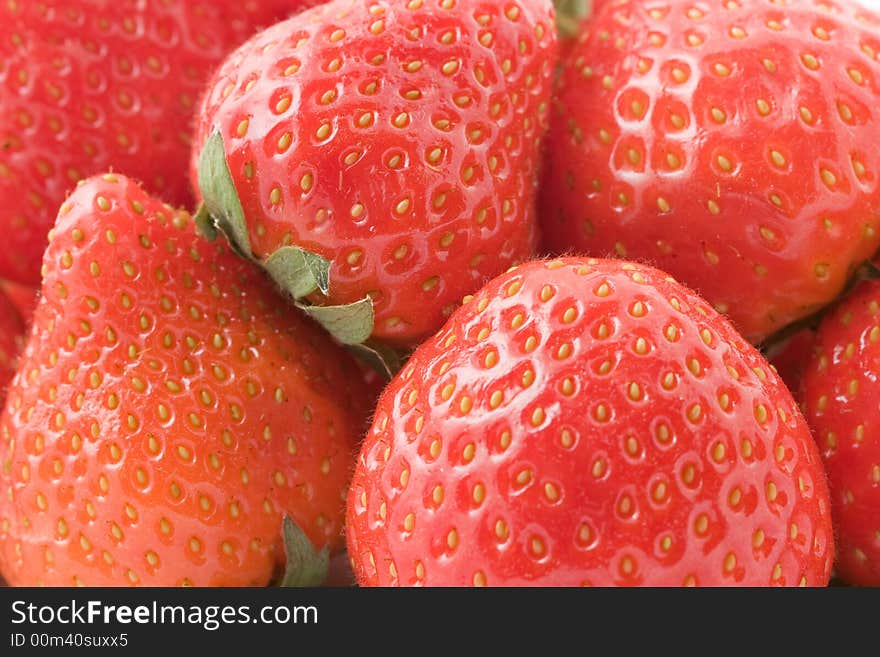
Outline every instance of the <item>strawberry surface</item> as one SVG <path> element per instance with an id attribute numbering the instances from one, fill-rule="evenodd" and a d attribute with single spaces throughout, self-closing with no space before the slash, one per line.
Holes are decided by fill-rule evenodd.
<path id="1" fill-rule="evenodd" d="M 880 413 L 877 402 L 880 392 L 877 374 L 880 369 L 880 280 L 861 281 L 851 295 L 826 316 L 819 328 L 814 353 L 804 374 L 802 385 L 805 413 L 823 457 L 830 483 L 833 515 L 838 548 L 837 574 L 847 583 L 870 586 L 880 586 Z"/>
<path id="2" fill-rule="evenodd" d="M 769 362 L 775 369 L 792 393 L 796 400 L 800 400 L 801 383 L 813 351 L 816 339 L 815 329 L 808 327 L 799 330 L 766 350 L 765 354 Z"/>
<path id="3" fill-rule="evenodd" d="M 878 227 L 880 152 L 870 145 L 880 141 L 880 123 L 876 115 L 880 85 L 880 19 L 853 2 L 738 0 L 710 3 L 687 0 L 621 0 L 601 3 L 563 63 L 549 142 L 549 161 L 543 185 L 542 220 L 546 248 L 554 252 L 580 252 L 642 260 L 664 269 L 705 296 L 715 308 L 729 316 L 748 339 L 756 342 L 833 300 L 856 267 L 880 247 Z"/>
<path id="4" fill-rule="evenodd" d="M 0 406 L 1 408 L 5 399 L 7 385 L 14 375 L 18 356 L 23 344 L 23 336 L 25 325 L 13 303 L 0 291 Z"/>
<path id="5" fill-rule="evenodd" d="M 209 243 L 196 234 L 190 216 L 150 197 L 130 179 L 110 174 L 83 182 L 61 208 L 45 258 L 42 293 L 20 369 L 11 386 L 0 429 L 0 570 L 12 585 L 265 585 L 283 564 L 282 516 L 290 516 L 315 546 L 337 552 L 343 547 L 344 500 L 356 448 L 371 402 L 356 364 L 317 327 L 288 306 L 258 269 L 230 253 L 226 245 Z"/>
<path id="6" fill-rule="evenodd" d="M 38 298 L 38 290 L 29 285 L 19 284 L 5 280 L 0 280 L 0 295 L 4 295 L 12 305 L 17 313 L 26 324 L 30 323 Z"/>
<path id="7" fill-rule="evenodd" d="M 827 585 L 834 551 L 828 492 L 819 454 L 797 405 L 772 368 L 707 302 L 657 269 L 627 262 L 572 258 L 528 263 L 494 279 L 457 310 L 438 334 L 421 345 L 383 393 L 362 449 L 349 493 L 347 523 L 348 549 L 359 583 L 370 586 L 403 585 L 621 585 Z"/>
<path id="8" fill-rule="evenodd" d="M 437 330 L 462 296 L 532 252 L 536 238 L 535 201 L 540 141 L 545 129 L 556 48 L 552 3 L 548 0 L 513 0 L 501 3 L 482 0 L 337 0 L 278 24 L 259 34 L 230 56 L 211 81 L 201 111 L 194 156 L 198 160 L 215 130 L 224 139 L 225 159 L 247 225 L 234 228 L 250 242 L 238 246 L 263 263 L 290 244 L 329 260 L 329 294 L 313 294 L 311 300 L 320 305 L 343 305 L 371 298 L 374 312 L 373 337 L 407 348 Z"/>
<path id="9" fill-rule="evenodd" d="M 267 25 L 319 0 L 11 0 L 0 5 L 0 173 L 0 225 L 8 239 L 0 253 L 0 276 L 36 285 L 47 234 L 60 203 L 79 179 L 112 168 L 142 180 L 149 190 L 176 205 L 193 201 L 186 174 L 194 111 L 206 79 L 224 56 L 261 26 Z"/>

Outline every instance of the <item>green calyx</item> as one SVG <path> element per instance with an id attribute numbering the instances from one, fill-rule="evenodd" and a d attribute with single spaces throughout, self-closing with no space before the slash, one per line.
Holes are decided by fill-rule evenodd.
<path id="1" fill-rule="evenodd" d="M 398 370 L 402 367 L 403 359 L 399 353 L 390 347 L 374 341 L 365 341 L 358 344 L 352 344 L 348 346 L 350 352 L 387 379 L 391 379 Z"/>
<path id="2" fill-rule="evenodd" d="M 591 14 L 593 6 L 596 0 L 554 0 L 556 11 L 557 28 L 560 35 L 564 38 L 574 37 L 578 34 L 580 22 L 585 18 Z"/>
<path id="3" fill-rule="evenodd" d="M 200 155 L 198 166 L 198 181 L 204 203 L 196 214 L 196 224 L 207 238 L 212 241 L 216 239 L 218 229 L 226 235 L 231 245 L 243 256 L 252 259 L 252 252 L 243 209 L 226 161 L 224 141 L 219 131 L 215 131 L 207 141 Z"/>
<path id="4" fill-rule="evenodd" d="M 296 304 L 302 311 L 319 323 L 343 344 L 348 345 L 354 345 L 365 342 L 370 336 L 374 322 L 374 315 L 371 297 L 366 297 L 360 301 L 350 304 L 334 306 L 327 306 Z"/>
<path id="5" fill-rule="evenodd" d="M 368 343 L 374 327 L 374 312 L 370 296 L 346 305 L 314 305 L 304 300 L 316 291 L 326 296 L 330 291 L 330 261 L 317 254 L 295 246 L 280 247 L 264 260 L 257 259 L 253 254 L 245 214 L 227 162 L 224 141 L 219 131 L 215 130 L 206 142 L 200 154 L 198 165 L 198 182 L 204 201 L 194 217 L 201 234 L 213 242 L 221 231 L 238 254 L 262 266 L 281 289 L 293 299 L 296 307 L 321 325 L 337 340 L 389 378 L 400 368 L 399 359 L 392 349 Z"/>
<path id="6" fill-rule="evenodd" d="M 285 515 L 283 521 L 282 530 L 286 556 L 286 569 L 277 586 L 284 587 L 319 587 L 326 581 L 329 570 L 329 551 L 327 547 L 317 551 L 302 530 L 290 517 Z"/>
<path id="7" fill-rule="evenodd" d="M 274 280 L 295 299 L 300 299 L 318 290 L 325 295 L 329 294 L 329 261 L 318 255 L 300 248 L 291 246 L 286 246 L 278 249 L 268 258 L 263 262 L 263 266 Z"/>

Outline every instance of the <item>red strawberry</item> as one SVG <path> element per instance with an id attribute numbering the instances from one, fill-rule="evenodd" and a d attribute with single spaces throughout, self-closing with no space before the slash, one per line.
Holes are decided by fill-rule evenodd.
<path id="1" fill-rule="evenodd" d="M 656 269 L 617 261 L 568 258 L 550 262 L 533 261 L 496 278 L 453 314 L 446 326 L 418 349 L 381 397 L 372 428 L 365 439 L 350 491 L 346 533 L 355 573 L 363 585 L 824 585 L 828 583 L 833 551 L 828 495 L 818 453 L 792 396 L 759 353 L 703 300 Z"/>
<path id="2" fill-rule="evenodd" d="M 370 335 L 398 346 L 409 346 L 437 330 L 460 297 L 532 252 L 535 236 L 535 196 L 539 141 L 544 132 L 556 44 L 551 0 L 511 0 L 501 3 L 478 0 L 336 0 L 262 32 L 230 56 L 211 81 L 202 109 L 194 153 L 199 158 L 199 186 L 209 212 L 243 253 L 261 262 L 294 297 L 308 297 L 319 306 L 354 304 L 363 315 L 357 329 L 336 337 L 354 343 Z M 325 309 L 314 312 L 318 319 L 328 323 Z M 290 272 L 312 271 L 304 280 Z"/>
<path id="3" fill-rule="evenodd" d="M 861 281 L 849 297 L 825 317 L 819 328 L 814 353 L 804 375 L 803 392 L 805 413 L 823 457 L 828 475 L 837 544 L 837 572 L 843 580 L 856 585 L 880 586 L 880 447 L 880 383 L 876 377 L 880 367 L 880 280 Z"/>
<path id="4" fill-rule="evenodd" d="M 369 401 L 356 366 L 322 331 L 276 298 L 271 282 L 221 244 L 211 245 L 195 233 L 189 215 L 153 200 L 129 179 L 109 175 L 82 183 L 62 207 L 44 261 L 45 278 L 31 336 L 10 389 L 0 431 L 0 569 L 12 585 L 263 585 L 285 561 L 281 543 L 282 515 L 289 515 L 317 547 L 342 548 L 343 501 Z"/>
<path id="5" fill-rule="evenodd" d="M 28 325 L 31 321 L 38 297 L 38 291 L 29 285 L 20 284 L 4 280 L 0 280 L 0 295 L 5 295 L 20 316 Z"/>
<path id="6" fill-rule="evenodd" d="M 804 328 L 768 348 L 765 354 L 769 362 L 776 370 L 796 399 L 800 398 L 800 390 L 802 378 L 814 348 L 816 337 L 815 330 L 811 328 Z"/>
<path id="7" fill-rule="evenodd" d="M 616 255 L 651 262 L 702 293 L 718 311 L 726 312 L 747 338 L 755 342 L 831 301 L 841 291 L 854 268 L 880 247 L 877 209 L 880 205 L 880 151 L 869 146 L 880 141 L 880 122 L 874 113 L 880 98 L 880 20 L 851 2 L 739 0 L 709 3 L 686 0 L 602 2 L 563 64 L 558 103 L 549 141 L 549 161 L 543 186 L 542 225 L 549 251 Z"/>
<path id="8" fill-rule="evenodd" d="M 15 372 L 16 361 L 22 346 L 22 336 L 25 330 L 24 323 L 12 302 L 0 291 L 0 407 L 1 409 L 5 399 L 7 386 Z"/>
<path id="9" fill-rule="evenodd" d="M 148 188 L 170 202 L 184 205 L 192 200 L 185 172 L 195 105 L 208 76 L 230 50 L 250 36 L 257 27 L 282 19 L 295 9 L 316 4 L 319 0 L 13 0 L 0 4 L 0 147 L 0 226 L 7 238 L 0 255 L 0 276 L 38 285 L 40 260 L 56 209 L 78 179 L 113 168 L 144 180 Z"/>

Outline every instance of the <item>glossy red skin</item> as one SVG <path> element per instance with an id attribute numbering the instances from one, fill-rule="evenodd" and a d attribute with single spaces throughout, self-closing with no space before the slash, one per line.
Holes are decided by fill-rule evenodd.
<path id="1" fill-rule="evenodd" d="M 772 346 L 765 353 L 770 364 L 774 366 L 777 372 L 796 399 L 800 399 L 800 390 L 803 376 L 812 354 L 816 340 L 816 333 L 814 329 L 805 328 L 800 330 L 780 343 Z"/>
<path id="2" fill-rule="evenodd" d="M 544 133 L 557 45 L 550 0 L 458 0 L 450 10 L 430 1 L 411 11 L 404 2 L 337 0 L 268 29 L 231 55 L 211 81 L 202 109 L 193 156 L 218 125 L 226 145 L 227 161 L 243 206 L 254 254 L 262 260 L 289 241 L 331 260 L 329 297 L 312 299 L 318 303 L 343 304 L 373 296 L 376 318 L 373 336 L 401 346 L 413 345 L 439 328 L 461 297 L 516 262 L 531 256 L 536 240 L 535 200 L 539 160 L 538 143 Z M 456 72 L 443 74 L 442 65 L 459 60 Z M 424 63 L 418 71 L 409 72 L 403 67 L 413 61 Z M 485 34 L 494 35 L 489 48 L 477 42 Z M 336 99 L 323 105 L 321 98 L 335 90 Z M 319 136 L 322 124 L 333 125 L 327 137 Z M 287 133 L 292 139 L 286 150 L 278 145 Z M 277 205 L 270 200 L 275 186 L 281 191 Z M 435 163 L 428 158 L 435 148 L 443 149 Z M 456 37 L 450 45 L 439 41 L 446 33 Z M 511 60 L 510 74 L 504 75 L 501 62 Z M 285 77 L 284 71 L 297 63 L 300 69 Z M 507 19 L 504 12 L 515 8 L 516 20 Z M 243 136 L 238 129 L 244 118 L 249 121 Z M 523 41 L 528 53 L 520 56 L 518 42 Z M 351 214 L 357 203 L 363 204 L 362 214 Z M 485 16 L 488 24 L 482 27 L 474 16 Z M 371 58 L 384 53 L 385 59 L 374 65 Z M 441 129 L 434 124 L 448 120 L 450 127 Z M 404 97 L 409 92 L 420 92 L 420 98 Z M 477 67 L 486 83 L 477 82 Z M 500 102 L 497 116 L 490 108 Z"/>
<path id="3" fill-rule="evenodd" d="M 269 25 L 317 0 L 12 0 L 0 6 L 0 122 L 0 141 L 4 145 L 0 171 L 0 228 L 7 237 L 0 255 L 0 276 L 38 286 L 42 254 L 57 208 L 80 178 L 113 169 L 142 180 L 149 190 L 172 204 L 191 205 L 193 198 L 186 176 L 195 108 L 206 80 L 227 53 L 253 34 L 258 27 Z"/>
<path id="4" fill-rule="evenodd" d="M 819 328 L 815 351 L 803 378 L 803 397 L 805 413 L 821 452 L 829 480 L 837 546 L 837 575 L 846 582 L 855 585 L 880 586 L 880 480 L 880 413 L 877 402 L 880 392 L 877 374 L 880 369 L 880 306 L 880 281 L 862 281 L 849 297 L 825 317 Z"/>
<path id="5" fill-rule="evenodd" d="M 702 299 L 653 268 L 616 261 L 567 258 L 556 262 L 531 262 L 493 280 L 452 316 L 444 328 L 419 348 L 383 394 L 362 449 L 349 494 L 346 534 L 354 569 L 361 585 L 527 585 L 600 586 L 827 585 L 834 552 L 828 493 L 818 453 L 794 399 L 760 354 Z M 492 409 L 494 392 L 503 391 L 503 401 Z M 664 334 L 669 325 L 678 327 L 671 342 Z M 456 388 L 444 399 L 444 389 L 454 382 Z"/>
<path id="6" fill-rule="evenodd" d="M 869 146 L 880 141 L 880 122 L 874 114 L 880 94 L 880 69 L 874 53 L 880 52 L 880 20 L 852 2 L 821 3 L 817 0 L 793 0 L 782 6 L 759 0 L 738 0 L 730 10 L 722 2 L 694 4 L 691 0 L 627 0 L 603 3 L 564 62 L 549 140 L 549 161 L 543 181 L 542 226 L 547 251 L 623 257 L 652 263 L 698 291 L 729 318 L 753 343 L 830 302 L 840 292 L 853 269 L 880 247 L 877 212 L 880 202 L 880 151 Z M 819 68 L 811 70 L 803 55 L 815 56 Z M 834 175 L 834 183 L 823 180 L 822 169 Z M 714 119 L 713 107 L 725 115 Z M 770 29 L 773 20 L 784 29 Z M 680 68 L 679 84 L 672 71 Z"/>
<path id="7" fill-rule="evenodd" d="M 15 372 L 17 359 L 23 345 L 22 337 L 25 330 L 25 325 L 13 303 L 0 290 L 0 408 L 5 400 L 6 389 Z"/>
<path id="8" fill-rule="evenodd" d="M 370 402 L 355 363 L 327 335 L 277 297 L 272 285 L 257 268 L 197 235 L 189 216 L 151 198 L 130 179 L 114 176 L 88 179 L 63 206 L 44 260 L 46 274 L 32 332 L 0 423 L 0 570 L 11 585 L 168 586 L 266 585 L 284 564 L 281 530 L 282 514 L 289 514 L 318 548 L 325 545 L 335 554 L 343 548 L 344 497 Z"/>

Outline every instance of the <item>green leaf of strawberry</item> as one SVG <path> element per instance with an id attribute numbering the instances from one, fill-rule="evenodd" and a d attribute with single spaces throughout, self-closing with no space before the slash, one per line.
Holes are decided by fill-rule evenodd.
<path id="1" fill-rule="evenodd" d="M 590 14 L 595 0 L 554 0 L 554 4 L 557 12 L 557 24 L 561 37 L 568 38 L 575 36 L 579 30 L 580 22 Z"/>
<path id="2" fill-rule="evenodd" d="M 369 339 L 374 327 L 373 303 L 369 296 L 355 303 L 336 305 L 318 305 L 299 302 L 316 291 L 326 296 L 330 293 L 329 261 L 319 255 L 295 246 L 281 246 L 260 263 L 282 290 L 295 300 L 298 308 L 322 326 L 343 345 L 357 345 Z M 198 178 L 204 202 L 195 219 L 202 233 L 210 240 L 216 239 L 218 228 L 242 256 L 257 261 L 252 253 L 246 220 L 238 194 L 226 160 L 223 138 L 219 131 L 214 131 L 207 140 L 201 152 L 198 163 Z M 355 352 L 366 357 L 382 374 L 394 374 L 394 364 L 399 358 L 389 356 L 391 350 L 387 348 L 366 347 Z"/>
<path id="3" fill-rule="evenodd" d="M 280 587 L 314 587 L 322 585 L 327 579 L 330 561 L 329 550 L 325 547 L 316 552 L 313 544 L 302 530 L 289 516 L 284 516 L 282 529 L 286 558 L 286 565 L 285 572 L 279 583 Z"/>
<path id="4" fill-rule="evenodd" d="M 536 185 L 543 137 L 547 130 L 557 39 L 551 0 L 514 0 L 504 3 L 458 0 L 454 3 L 334 0 L 256 34 L 220 66 L 203 94 L 193 151 L 201 191 L 218 227 L 250 257 L 264 266 L 291 296 L 311 303 L 309 312 L 345 343 L 362 339 L 370 318 L 369 338 L 408 350 L 439 328 L 462 297 L 502 271 L 532 255 L 537 239 Z M 326 281 L 322 262 L 299 253 L 278 254 L 279 249 L 293 246 L 329 262 Z M 366 297 L 372 298 L 372 318 L 366 312 Z"/>
<path id="5" fill-rule="evenodd" d="M 197 214 L 200 229 L 210 239 L 216 238 L 216 229 L 222 230 L 232 246 L 244 257 L 252 259 L 252 251 L 243 209 L 226 161 L 223 139 L 219 131 L 214 131 L 205 143 L 198 161 L 198 182 L 204 205 L 204 210 L 200 208 Z"/>
<path id="6" fill-rule="evenodd" d="M 354 345 L 365 342 L 370 336 L 374 321 L 373 306 L 371 298 L 366 296 L 363 300 L 350 304 L 335 306 L 327 306 L 298 304 L 297 307 L 324 327 L 331 335 L 342 343 L 348 345 Z"/>
<path id="7" fill-rule="evenodd" d="M 218 231 L 213 219 L 205 203 L 201 203 L 193 216 L 193 221 L 199 233 L 206 239 L 211 242 L 215 241 L 218 236 Z"/>
<path id="8" fill-rule="evenodd" d="M 318 289 L 324 295 L 329 294 L 329 262 L 320 256 L 300 248 L 291 246 L 278 248 L 263 264 L 263 265 L 272 278 L 295 299 L 303 298 Z"/>
<path id="9" fill-rule="evenodd" d="M 404 358 L 399 352 L 376 341 L 369 340 L 358 344 L 347 345 L 349 350 L 361 361 L 389 381 L 401 368 Z"/>

